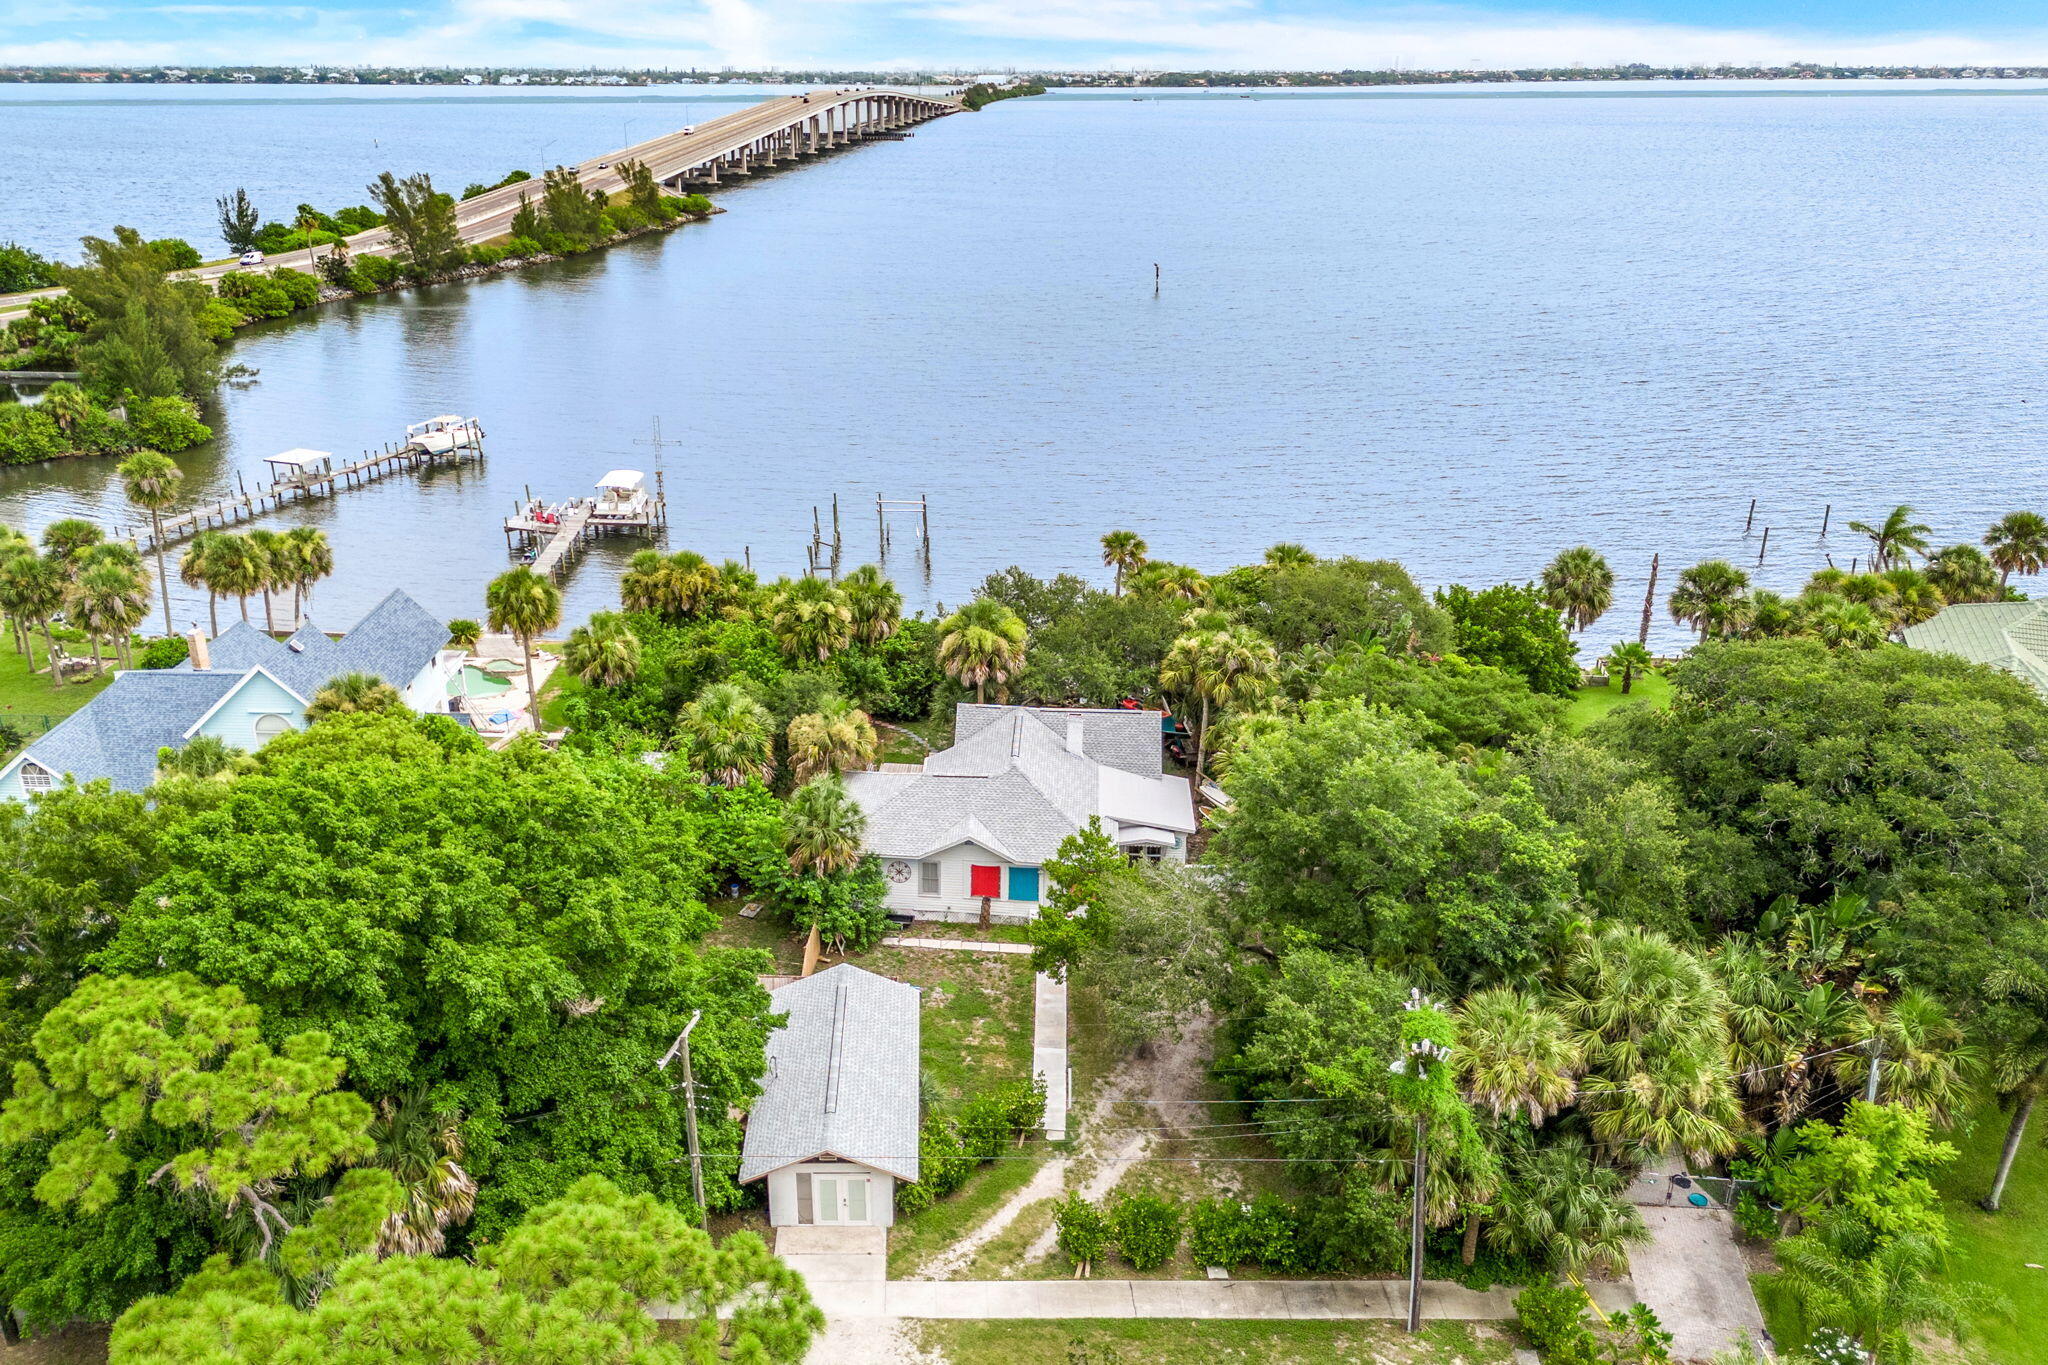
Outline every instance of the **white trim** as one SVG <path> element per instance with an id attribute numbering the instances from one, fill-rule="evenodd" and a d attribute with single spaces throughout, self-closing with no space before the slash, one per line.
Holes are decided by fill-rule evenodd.
<path id="1" fill-rule="evenodd" d="M 183 733 L 181 738 L 189 740 L 195 736 L 203 725 L 240 692 L 255 676 L 260 675 L 272 682 L 302 707 L 308 705 L 307 701 L 263 666 L 259 665 L 250 669 Z"/>

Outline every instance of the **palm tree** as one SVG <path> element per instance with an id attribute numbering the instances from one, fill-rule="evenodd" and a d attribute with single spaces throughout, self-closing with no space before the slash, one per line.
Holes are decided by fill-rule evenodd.
<path id="1" fill-rule="evenodd" d="M 707 780 L 731 788 L 753 779 L 765 781 L 773 770 L 772 720 L 766 708 L 735 683 L 718 683 L 705 687 L 696 699 L 680 708 L 676 728 L 690 743 L 693 761 Z"/>
<path id="2" fill-rule="evenodd" d="M 377 676 L 360 672 L 351 672 L 332 679 L 317 691 L 305 710 L 308 722 L 317 722 L 332 716 L 352 714 L 396 714 L 404 709 L 400 691 Z"/>
<path id="3" fill-rule="evenodd" d="M 879 751 L 879 738 L 868 714 L 837 695 L 823 698 L 816 711 L 793 717 L 786 734 L 793 780 L 804 784 L 819 776 L 870 767 Z"/>
<path id="4" fill-rule="evenodd" d="M 1487 1241 L 1509 1257 L 1528 1258 L 1564 1274 L 1577 1275 L 1590 1271 L 1613 1273 L 1624 1265 L 1628 1247 L 1649 1240 L 1648 1232 L 1639 1213 L 1625 1197 L 1630 1177 L 1622 1170 L 1595 1163 L 1584 1140 L 1569 1135 L 1548 1146 L 1526 1146 L 1510 1155 Z"/>
<path id="5" fill-rule="evenodd" d="M 94 409 L 90 396 L 77 384 L 65 380 L 51 384 L 44 390 L 37 405 L 37 411 L 49 416 L 67 434 L 75 432 L 80 424 L 92 416 Z"/>
<path id="6" fill-rule="evenodd" d="M 2036 1103 L 2048 1092 L 2048 1024 L 2037 1014 L 2001 1010 L 1987 1034 L 1996 1039 L 1989 1060 L 1990 1076 L 2001 1105 L 2011 1108 L 2011 1116 L 1989 1190 L 1979 1205 L 1988 1212 L 1997 1212 Z"/>
<path id="7" fill-rule="evenodd" d="M 1832 648 L 1873 648 L 1885 642 L 1890 630 L 1888 620 L 1866 603 L 1824 599 L 1806 615 L 1806 632 Z"/>
<path id="8" fill-rule="evenodd" d="M 293 590 L 293 622 L 295 630 L 304 623 L 304 604 L 316 582 L 332 574 L 335 566 L 333 551 L 326 534 L 316 527 L 300 526 L 287 531 L 283 537 L 286 570 Z"/>
<path id="9" fill-rule="evenodd" d="M 490 629 L 511 634 L 521 642 L 531 719 L 536 732 L 540 727 L 540 701 L 533 674 L 533 651 L 539 636 L 559 624 L 562 600 L 560 589 L 551 579 L 535 573 L 529 566 L 519 566 L 498 576 L 488 586 L 485 594 Z"/>
<path id="10" fill-rule="evenodd" d="M 1873 543 L 1872 568 L 1878 570 L 1905 565 L 1910 551 L 1926 552 L 1931 526 L 1912 522 L 1912 506 L 1903 504 L 1896 507 L 1880 525 L 1851 520 L 1847 524 L 1849 529 L 1867 536 Z"/>
<path id="11" fill-rule="evenodd" d="M 1749 593 L 1746 600 L 1745 614 L 1746 618 L 1745 633 L 1748 638 L 1778 638 L 1794 633 L 1800 623 L 1799 607 L 1778 593 L 1759 589 Z"/>
<path id="12" fill-rule="evenodd" d="M 1944 598 L 1925 573 L 1911 568 L 1900 567 L 1887 570 L 1882 576 L 1889 588 L 1887 605 L 1889 614 L 1899 629 L 1923 623 L 1937 614 L 1945 604 Z"/>
<path id="13" fill-rule="evenodd" d="M 183 479 L 182 470 L 168 457 L 152 450 L 140 450 L 119 465 L 117 471 L 122 480 L 125 493 L 130 501 L 150 513 L 153 531 L 152 540 L 156 558 L 166 637 L 177 633 L 171 619 L 161 517 L 162 511 L 175 504 Z"/>
<path id="14" fill-rule="evenodd" d="M 787 832 L 785 844 L 790 869 L 799 875 L 829 876 L 857 866 L 864 854 L 865 815 L 836 775 L 827 774 L 812 779 L 796 789 L 789 798 L 785 810 Z"/>
<path id="15" fill-rule="evenodd" d="M 1999 600 L 2003 592 L 2003 585 L 1991 560 L 1977 547 L 1967 544 L 1957 544 L 1936 551 L 1928 558 L 1925 571 L 1928 579 L 1947 603 L 1987 602 Z"/>
<path id="16" fill-rule="evenodd" d="M 685 550 L 671 555 L 665 563 L 665 572 L 670 602 L 675 613 L 686 618 L 705 614 L 720 597 L 721 581 L 720 570 L 699 553 Z"/>
<path id="17" fill-rule="evenodd" d="M 823 578 L 807 577 L 790 582 L 773 596 L 767 625 L 789 657 L 822 663 L 851 643 L 853 636 L 853 615 L 845 595 L 836 585 Z"/>
<path id="18" fill-rule="evenodd" d="M 1225 629 L 1192 633 L 1177 638 L 1162 661 L 1159 679 L 1163 691 L 1192 698 L 1200 703 L 1196 773 L 1198 784 L 1204 777 L 1212 706 L 1235 710 L 1248 707 L 1269 690 L 1278 668 L 1277 655 L 1269 641 L 1248 630 Z"/>
<path id="19" fill-rule="evenodd" d="M 203 780 L 228 780 L 244 767 L 248 760 L 246 752 L 213 735 L 198 735 L 181 748 L 164 747 L 158 751 L 158 780 L 182 776 Z"/>
<path id="20" fill-rule="evenodd" d="M 459 618 L 448 621 L 449 641 L 452 646 L 465 651 L 475 650 L 482 633 L 482 625 L 474 619 L 466 618 Z"/>
<path id="21" fill-rule="evenodd" d="M 0 567 L 18 558 L 35 556 L 36 552 L 32 542 L 10 527 L 0 526 Z M 8 615 L 11 634 L 18 654 L 28 654 L 31 648 L 27 622 L 12 609 L 7 600 L 4 585 L 4 580 L 0 580 L 0 610 Z"/>
<path id="22" fill-rule="evenodd" d="M 19 621 L 39 626 L 45 639 L 46 659 L 56 687 L 63 687 L 62 671 L 57 667 L 57 655 L 51 624 L 64 604 L 68 579 L 63 565 L 53 558 L 29 555 L 12 557 L 0 569 L 0 593 L 10 614 Z"/>
<path id="23" fill-rule="evenodd" d="M 65 614 L 91 639 L 96 674 L 105 672 L 101 649 L 102 642 L 114 643 L 117 663 L 125 662 L 129 637 L 134 629 L 148 614 L 147 582 L 134 570 L 112 563 L 85 566 L 69 586 L 65 599 Z"/>
<path id="24" fill-rule="evenodd" d="M 478 1185 L 460 1163 L 465 1146 L 458 1114 L 433 1110 L 423 1089 L 380 1099 L 367 1132 L 376 1149 L 368 1164 L 392 1173 L 407 1198 L 404 1205 L 389 1215 L 378 1231 L 375 1250 L 380 1257 L 393 1255 L 434 1256 L 445 1251 L 447 1229 L 466 1222 L 473 1215 Z"/>
<path id="25" fill-rule="evenodd" d="M 1028 633 L 1022 620 L 1007 605 L 990 598 L 977 598 L 939 623 L 938 661 L 949 677 L 963 685 L 973 685 L 977 704 L 983 701 L 987 684 L 995 682 L 999 698 L 1007 696 L 1007 684 L 1022 670 Z"/>
<path id="26" fill-rule="evenodd" d="M 1848 571 L 1829 565 L 1828 567 L 1815 571 L 1804 588 L 1803 595 L 1807 597 L 1822 595 L 1837 595 L 1841 592 L 1842 586 L 1851 576 Z"/>
<path id="27" fill-rule="evenodd" d="M 2003 589 L 2012 573 L 2038 574 L 2048 562 L 2048 518 L 2033 512 L 2020 511 L 2007 514 L 1992 526 L 1982 540 L 1990 550 L 1990 561 L 1999 571 L 1999 585 Z"/>
<path id="28" fill-rule="evenodd" d="M 1960 1338 L 1972 1308 L 2000 1308 L 2002 1302 L 1982 1286 L 1958 1281 L 1942 1274 L 1943 1248 L 1920 1232 L 1901 1234 L 1874 1245 L 1863 1245 L 1850 1228 L 1837 1221 L 1779 1241 L 1774 1249 L 1781 1271 L 1774 1279 L 1787 1290 L 1809 1330 L 1829 1326 L 1847 1332 L 1867 1353 L 1872 1365 L 1903 1365 L 1918 1358 L 1912 1338 L 1916 1330 L 1933 1327 Z"/>
<path id="29" fill-rule="evenodd" d="M 80 551 L 104 541 L 104 534 L 98 526 L 82 518 L 63 518 L 51 523 L 42 533 L 41 543 L 50 557 L 66 568 Z"/>
<path id="30" fill-rule="evenodd" d="M 258 587 L 263 597 L 267 632 L 275 634 L 273 592 L 289 587 L 294 580 L 291 565 L 292 550 L 281 533 L 264 529 L 249 531 L 244 537 L 263 569 Z"/>
<path id="31" fill-rule="evenodd" d="M 209 591 L 238 597 L 243 623 L 249 621 L 248 598 L 251 593 L 263 590 L 268 579 L 269 567 L 264 554 L 248 536 L 218 531 L 205 551 L 203 565 Z"/>
<path id="32" fill-rule="evenodd" d="M 1126 575 L 1144 566 L 1148 550 L 1147 544 L 1135 531 L 1115 530 L 1101 536 L 1102 563 L 1114 569 L 1115 583 L 1115 595 L 1120 597 L 1123 592 Z"/>
<path id="33" fill-rule="evenodd" d="M 1157 600 L 1197 602 L 1207 599 L 1211 590 L 1208 580 L 1197 570 L 1190 566 L 1156 561 L 1147 565 L 1131 580 L 1131 589 L 1135 595 Z"/>
<path id="34" fill-rule="evenodd" d="M 629 611 L 669 614 L 673 603 L 673 588 L 670 579 L 668 560 L 658 550 L 648 549 L 634 553 L 620 582 L 621 604 Z"/>
<path id="35" fill-rule="evenodd" d="M 1610 673 L 1619 672 L 1621 677 L 1621 695 L 1629 695 L 1637 674 L 1647 674 L 1654 671 L 1656 661 L 1646 645 L 1636 641 L 1623 641 L 1611 648 L 1607 656 L 1607 665 Z"/>
<path id="36" fill-rule="evenodd" d="M 218 637 L 217 601 L 220 593 L 212 579 L 208 556 L 218 544 L 224 533 L 206 530 L 194 537 L 180 559 L 180 582 L 189 588 L 206 591 L 208 603 L 210 635 Z"/>
<path id="37" fill-rule="evenodd" d="M 1567 1021 L 1534 995 L 1510 986 L 1497 986 L 1472 994 L 1458 1010 L 1457 1041 L 1451 1059 L 1469 1102 L 1499 1118 L 1518 1112 L 1534 1127 L 1572 1102 L 1577 1093 L 1576 1077 L 1583 1064 L 1582 1050 Z"/>
<path id="38" fill-rule="evenodd" d="M 1749 585 L 1748 574 L 1724 560 L 1709 560 L 1681 571 L 1675 588 L 1667 602 L 1673 620 L 1697 627 L 1702 641 L 1711 633 L 1726 630 L 1739 615 L 1739 605 Z"/>
<path id="39" fill-rule="evenodd" d="M 840 585 L 851 614 L 855 637 L 866 644 L 878 645 L 894 634 L 900 624 L 902 607 L 902 595 L 876 565 L 861 565 L 846 576 Z"/>
<path id="40" fill-rule="evenodd" d="M 1938 998 L 1923 990 L 1909 987 L 1899 992 L 1878 1011 L 1874 1020 L 1862 1020 L 1880 1042 L 1879 1095 L 1885 1102 L 1924 1110 L 1936 1125 L 1950 1127 L 1976 1102 L 1987 1061 L 1983 1050 L 1968 1041 L 1960 1024 Z M 1860 1093 L 1869 1075 L 1870 1059 L 1862 1049 L 1838 1054 L 1833 1064 L 1837 1080 L 1845 1090 Z"/>
<path id="41" fill-rule="evenodd" d="M 1279 542 L 1267 549 L 1262 558 L 1268 567 L 1294 567 L 1316 563 L 1317 557 L 1300 544 L 1291 542 Z"/>
<path id="42" fill-rule="evenodd" d="M 1560 612 L 1575 631 L 1582 631 L 1608 610 L 1612 602 L 1613 572 L 1604 557 L 1590 546 L 1578 545 L 1559 553 L 1543 571 L 1541 582 L 1545 603 Z"/>
<path id="43" fill-rule="evenodd" d="M 594 613 L 586 625 L 575 627 L 567 640 L 564 655 L 565 665 L 586 684 L 609 687 L 618 687 L 630 683 L 637 675 L 641 659 L 641 643 L 621 614 L 609 612 Z"/>

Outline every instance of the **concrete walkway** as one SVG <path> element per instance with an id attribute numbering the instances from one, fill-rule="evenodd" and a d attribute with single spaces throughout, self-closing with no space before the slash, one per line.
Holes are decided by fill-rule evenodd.
<path id="1" fill-rule="evenodd" d="M 1006 954 L 1030 954 L 1033 950 L 1030 945 L 1016 943 L 906 936 L 891 936 L 881 939 L 881 946 L 941 950 L 987 952 Z"/>
<path id="2" fill-rule="evenodd" d="M 1676 1206 L 1639 1208 L 1652 1240 L 1630 1251 L 1630 1267 L 1641 1300 L 1656 1312 L 1665 1330 L 1673 1333 L 1671 1356 L 1678 1361 L 1705 1360 L 1737 1346 L 1745 1335 L 1762 1348 L 1769 1341 L 1729 1216 L 1724 1210 Z"/>
<path id="3" fill-rule="evenodd" d="M 1068 996 L 1066 983 L 1040 972 L 1035 978 L 1033 1057 L 1033 1073 L 1044 1081 L 1046 1093 L 1044 1116 L 1045 1135 L 1048 1140 L 1063 1141 L 1067 1136 L 1068 1114 L 1071 1102 L 1068 1057 Z"/>

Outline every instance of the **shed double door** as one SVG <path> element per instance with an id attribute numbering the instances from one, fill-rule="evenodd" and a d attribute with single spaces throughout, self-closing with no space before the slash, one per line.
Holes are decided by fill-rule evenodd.
<path id="1" fill-rule="evenodd" d="M 813 1223 L 824 1225 L 847 1225 L 864 1226 L 870 1223 L 870 1178 L 863 1175 L 813 1175 L 811 1179 Z"/>

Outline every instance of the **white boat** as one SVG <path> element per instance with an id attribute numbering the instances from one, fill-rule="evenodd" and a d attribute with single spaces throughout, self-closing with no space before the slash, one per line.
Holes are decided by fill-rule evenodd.
<path id="1" fill-rule="evenodd" d="M 481 447 L 481 427 L 476 419 L 450 415 L 441 415 L 407 427 L 406 445 L 434 454 L 447 453 L 459 447 Z"/>
<path id="2" fill-rule="evenodd" d="M 639 470 L 612 470 L 596 483 L 599 495 L 593 504 L 590 518 L 593 523 L 626 524 L 645 524 L 651 519 L 652 501 L 644 487 L 645 475 Z"/>

